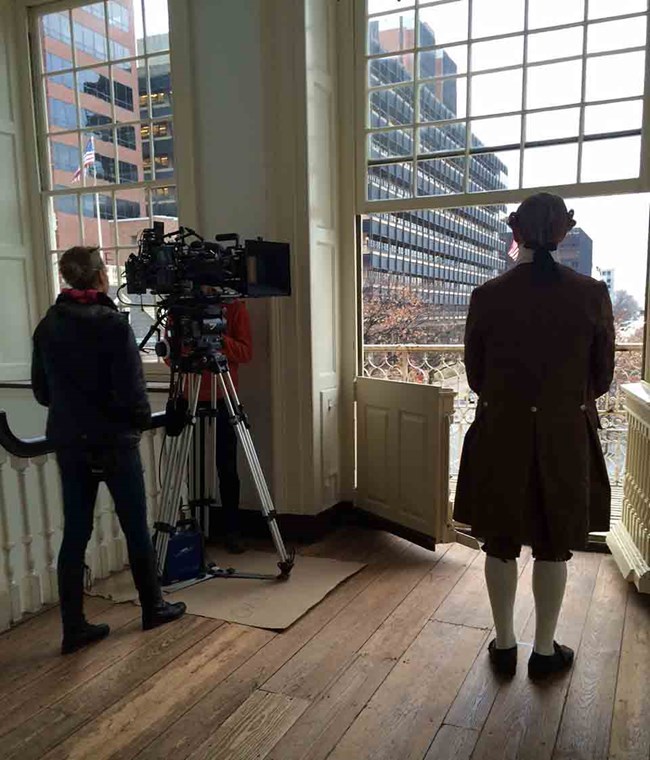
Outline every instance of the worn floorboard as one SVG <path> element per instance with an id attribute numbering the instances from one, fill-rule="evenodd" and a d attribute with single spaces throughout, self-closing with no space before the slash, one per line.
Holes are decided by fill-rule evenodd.
<path id="1" fill-rule="evenodd" d="M 538 687 L 530 683 L 525 669 L 534 638 L 535 621 L 531 581 L 533 565 L 528 549 L 522 555 L 514 624 L 520 644 L 518 674 L 508 683 L 493 677 L 485 647 L 494 634 L 483 574 L 484 555 L 459 545 L 442 546 L 435 554 L 385 533 L 348 526 L 301 550 L 309 554 L 367 562 L 366 567 L 336 589 L 285 632 L 279 634 L 188 616 L 175 624 L 143 634 L 137 608 L 88 599 L 88 615 L 111 623 L 110 638 L 72 656 L 61 658 L 58 610 L 49 610 L 0 636 L 0 758 L 155 760 L 162 758 L 205 760 L 485 760 L 648 760 L 650 749 L 650 601 L 623 581 L 611 557 L 577 552 L 570 566 L 567 590 L 556 638 L 576 649 L 574 671 Z"/>

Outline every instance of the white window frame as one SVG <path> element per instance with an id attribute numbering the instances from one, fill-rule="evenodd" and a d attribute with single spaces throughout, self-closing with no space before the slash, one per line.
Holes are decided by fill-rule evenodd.
<path id="1" fill-rule="evenodd" d="M 36 143 L 39 161 L 41 203 L 45 232 L 46 258 L 62 253 L 62 249 L 56 247 L 52 238 L 48 216 L 51 201 L 58 196 L 76 196 L 80 244 L 83 244 L 85 219 L 82 206 L 82 196 L 108 195 L 112 200 L 113 219 L 117 219 L 117 202 L 116 193 L 144 189 L 145 205 L 141 226 L 151 226 L 153 222 L 152 191 L 160 187 L 173 187 L 178 195 L 175 177 L 156 179 L 153 136 L 149 136 L 150 154 L 152 158 L 151 179 L 128 183 L 121 183 L 119 173 L 120 153 L 119 146 L 115 145 L 115 181 L 96 186 L 86 182 L 86 171 L 82 172 L 81 182 L 59 189 L 50 188 L 48 181 L 50 159 L 47 138 L 54 133 L 48 132 L 46 112 L 47 105 L 43 83 L 45 72 L 42 65 L 39 25 L 39 19 L 44 13 L 69 12 L 90 4 L 87 0 L 60 1 L 42 4 L 29 9 L 29 24 L 31 41 L 32 89 L 34 96 L 34 121 L 36 128 Z M 150 91 L 150 60 L 158 54 L 148 52 L 146 48 L 147 31 L 145 18 L 143 17 L 144 52 L 141 56 L 135 55 L 122 59 L 112 59 L 108 42 L 108 60 L 86 65 L 76 66 L 75 23 L 71 18 L 70 24 L 72 60 L 70 69 L 54 72 L 58 74 L 74 73 L 86 70 L 95 70 L 122 62 L 130 62 L 136 67 L 138 61 L 144 61 L 147 69 L 147 90 Z M 139 130 L 141 124 L 158 121 L 172 121 L 174 114 L 156 119 L 151 110 L 144 119 L 140 118 L 139 94 L 134 91 L 134 120 L 117 123 L 115 99 L 111 92 L 110 106 L 112 115 L 110 129 L 132 126 Z M 85 135 L 92 130 L 80 126 L 75 129 L 57 131 L 56 135 L 76 135 L 79 153 L 79 166 L 82 166 Z M 120 243 L 117 239 L 104 247 L 118 255 L 134 251 L 133 245 Z M 97 0 L 105 5 L 105 40 L 110 41 L 110 29 L 109 12 L 107 0 Z M 79 111 L 79 91 L 75 88 L 75 107 Z M 169 55 L 171 51 L 161 51 L 160 55 Z M 52 277 L 51 287 L 56 290 Z"/>
<path id="2" fill-rule="evenodd" d="M 20 102 L 22 120 L 29 128 L 25 130 L 25 168 L 28 181 L 31 221 L 33 233 L 33 257 L 38 313 L 43 314 L 52 302 L 56 292 L 50 261 L 48 210 L 48 197 L 55 195 L 67 195 L 87 193 L 90 189 L 81 185 L 58 190 L 49 190 L 47 199 L 42 188 L 41 168 L 48 157 L 42 155 L 41 146 L 44 141 L 38 140 L 36 111 L 42 93 L 35 90 L 32 74 L 32 52 L 38 45 L 38 36 L 34 36 L 32 17 L 36 12 L 54 12 L 68 10 L 90 4 L 87 0 L 16 0 L 15 24 L 17 59 L 20 63 L 16 73 L 21 95 Z M 174 107 L 172 117 L 164 117 L 165 122 L 173 119 L 174 152 L 175 158 L 174 177 L 137 183 L 101 185 L 101 192 L 125 191 L 145 187 L 175 187 L 179 224 L 198 228 L 194 149 L 192 139 L 194 128 L 192 104 L 193 81 L 191 44 L 189 32 L 189 12 L 185 0 L 168 0 L 171 72 L 174 95 Z M 156 365 L 146 365 L 148 375 L 167 375 L 167 368 Z M 112 250 L 135 251 L 135 246 L 106 246 Z M 138 119 L 131 122 L 120 122 L 119 126 L 138 125 L 145 122 Z M 139 93 L 134 93 L 134 109 L 139 113 Z M 134 56 L 126 60 L 136 60 L 140 56 Z M 99 62 L 93 68 L 105 65 Z"/>
<path id="3" fill-rule="evenodd" d="M 587 197 L 631 193 L 650 192 L 650 74 L 647 70 L 650 63 L 650 8 L 643 13 L 624 14 L 603 19 L 602 23 L 643 16 L 647 17 L 645 47 L 589 54 L 589 58 L 601 55 L 611 55 L 646 50 L 646 72 L 643 97 L 643 118 L 641 132 L 641 157 L 640 172 L 638 178 L 540 186 L 480 192 L 465 192 L 450 194 L 412 197 L 371 201 L 367 199 L 367 142 L 369 133 L 384 131 L 390 127 L 372 129 L 368 125 L 368 85 L 367 62 L 375 58 L 388 57 L 390 52 L 375 56 L 367 55 L 367 29 L 366 0 L 351 0 L 354 6 L 355 118 L 355 213 L 361 215 L 426 209 L 509 204 L 519 202 L 532 193 L 544 191 L 556 193 L 566 197 Z M 481 42 L 524 35 L 524 58 L 522 64 L 479 71 L 480 74 L 522 69 L 525 82 L 527 65 L 546 65 L 573 60 L 584 60 L 587 55 L 586 40 L 581 55 L 527 64 L 526 51 L 528 9 L 530 0 L 525 0 L 524 29 L 514 33 L 471 39 L 471 24 L 473 3 L 487 0 L 468 0 L 468 39 L 456 44 L 469 46 L 467 60 L 471 60 L 471 45 Z M 536 109 L 543 112 L 581 106 L 581 120 L 578 141 L 578 172 L 580 167 L 583 142 L 586 66 L 583 65 L 581 100 L 575 104 Z M 435 47 L 414 47 L 393 53 L 396 55 L 414 54 L 414 79 L 403 84 L 413 84 L 417 111 L 417 85 L 423 81 L 418 78 L 418 55 Z M 585 18 L 581 21 L 535 29 L 535 33 L 579 27 L 587 20 L 589 2 L 585 2 Z M 420 0 L 419 4 L 402 9 L 415 11 L 415 31 L 419 28 L 419 12 L 422 7 L 431 7 L 449 0 Z M 445 122 L 467 124 L 467 130 L 477 117 L 471 118 L 471 88 L 468 83 L 467 93 L 466 117 Z M 412 163 L 416 172 L 418 158 L 416 147 L 413 154 L 405 159 L 396 158 L 390 163 Z M 518 111 L 488 115 L 483 118 L 505 117 L 511 115 L 521 115 L 524 111 L 525 89 L 522 93 L 522 108 Z M 522 118 L 522 131 L 519 149 L 522 157 L 525 143 L 525 120 Z M 416 129 L 427 125 L 419 124 L 416 112 L 415 123 L 392 128 Z M 466 139 L 464 151 L 458 151 L 468 162 L 470 154 L 470 140 Z M 397 6 L 392 10 L 371 17 L 378 18 L 400 11 Z M 563 144 L 561 139 L 545 141 L 547 145 Z M 490 147 L 485 153 L 498 153 L 502 148 Z M 450 49 L 454 45 L 440 45 L 438 49 Z M 520 161 L 520 185 L 524 161 Z M 466 167 L 465 180 L 467 184 L 469 171 Z M 589 101 L 588 105 L 597 105 L 601 103 Z M 395 87 L 395 82 L 383 89 Z M 472 71 L 467 71 L 468 82 Z M 607 103 L 621 102 L 610 99 Z M 432 158 L 445 158 L 437 155 Z"/>

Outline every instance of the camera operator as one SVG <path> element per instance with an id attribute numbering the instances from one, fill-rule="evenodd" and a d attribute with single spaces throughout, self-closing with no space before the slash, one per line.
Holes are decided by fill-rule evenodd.
<path id="1" fill-rule="evenodd" d="M 63 487 L 64 532 L 58 560 L 58 581 L 63 629 L 62 653 L 70 653 L 109 634 L 109 625 L 90 625 L 83 616 L 84 562 L 85 551 L 93 529 L 93 513 L 99 482 L 106 482 L 127 542 L 130 566 L 141 604 L 143 629 L 147 630 L 179 618 L 185 611 L 184 603 L 170 604 L 163 600 L 157 575 L 154 552 L 147 524 L 145 488 L 139 450 L 140 434 L 150 421 L 150 411 L 139 354 L 131 328 L 107 294 L 109 286 L 107 274 L 99 250 L 91 247 L 73 247 L 64 253 L 59 264 L 60 275 L 71 287 L 63 290 L 35 331 L 33 341 L 32 386 L 37 402 L 48 407 L 47 436 L 55 449 Z"/>
<path id="2" fill-rule="evenodd" d="M 225 547 L 229 553 L 238 554 L 245 552 L 245 547 L 242 541 L 239 510 L 240 494 L 240 482 L 237 466 L 237 438 L 234 428 L 230 422 L 227 408 L 219 383 L 217 389 L 216 465 L 219 482 L 219 490 L 222 510 Z M 229 370 L 236 389 L 238 389 L 238 366 L 252 361 L 252 338 L 249 313 L 243 300 L 235 300 L 224 304 L 224 314 L 226 322 L 226 331 L 223 338 L 223 353 L 228 361 Z M 211 405 L 212 372 L 206 371 L 202 374 L 199 396 L 199 406 L 205 408 Z M 202 294 L 209 296 L 218 294 L 219 290 L 208 286 L 201 286 Z M 210 537 L 215 538 L 215 531 L 211 524 Z"/>

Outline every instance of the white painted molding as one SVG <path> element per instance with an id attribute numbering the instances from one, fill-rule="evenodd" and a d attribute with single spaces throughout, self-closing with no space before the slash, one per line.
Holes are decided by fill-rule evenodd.
<path id="1" fill-rule="evenodd" d="M 650 567 L 644 560 L 627 529 L 622 523 L 618 523 L 608 534 L 606 540 L 609 548 L 624 578 L 629 582 L 633 582 L 640 593 L 650 594 Z"/>

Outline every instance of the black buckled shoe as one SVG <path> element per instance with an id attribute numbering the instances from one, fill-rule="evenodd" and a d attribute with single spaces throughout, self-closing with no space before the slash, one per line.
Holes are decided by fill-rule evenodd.
<path id="1" fill-rule="evenodd" d="M 109 625 L 105 624 L 91 624 L 84 620 L 79 626 L 64 630 L 62 645 L 61 650 L 62 654 L 70 654 L 90 644 L 103 639 L 109 635 L 110 631 Z"/>
<path id="2" fill-rule="evenodd" d="M 506 649 L 499 649 L 496 645 L 496 638 L 489 643 L 488 650 L 490 661 L 495 671 L 501 675 L 511 677 L 515 676 L 517 665 L 517 646 Z"/>
<path id="3" fill-rule="evenodd" d="M 184 602 L 171 603 L 162 601 L 143 609 L 142 616 L 142 624 L 143 630 L 149 630 L 164 625 L 181 617 L 186 611 L 186 606 Z"/>
<path id="4" fill-rule="evenodd" d="M 533 651 L 530 657 L 528 665 L 528 673 L 530 678 L 534 680 L 542 679 L 554 674 L 570 669 L 574 660 L 574 651 L 567 646 L 561 645 L 554 641 L 554 655 L 542 655 Z"/>

